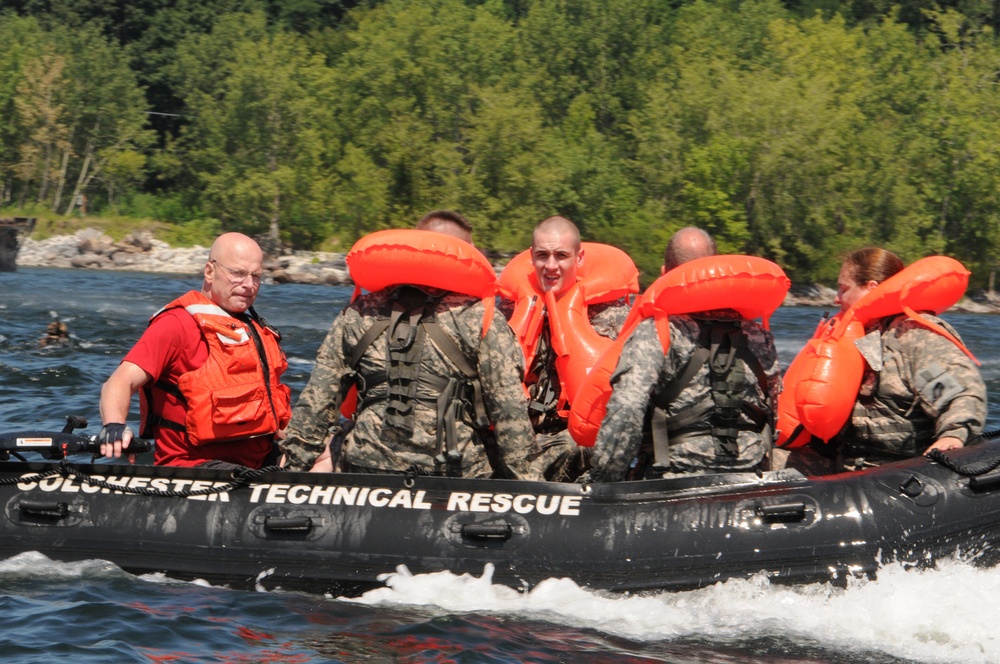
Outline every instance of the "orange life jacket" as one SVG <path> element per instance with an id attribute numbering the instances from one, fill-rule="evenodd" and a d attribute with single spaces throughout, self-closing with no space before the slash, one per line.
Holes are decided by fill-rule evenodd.
<path id="1" fill-rule="evenodd" d="M 864 336 L 866 326 L 884 317 L 904 314 L 926 328 L 949 339 L 978 364 L 977 360 L 965 346 L 947 330 L 921 315 L 922 310 L 937 315 L 956 303 L 964 294 L 970 274 L 959 261 L 943 256 L 932 256 L 918 260 L 883 282 L 859 299 L 852 307 L 820 325 L 814 335 L 789 366 L 784 377 L 784 389 L 778 400 L 778 447 L 795 448 L 809 443 L 813 436 L 827 442 L 840 431 L 851 416 L 864 375 L 865 361 L 854 342 Z"/>
<path id="2" fill-rule="evenodd" d="M 574 308 L 615 301 L 639 292 L 638 270 L 630 257 L 623 251 L 613 246 L 599 243 L 583 242 L 580 247 L 584 252 L 584 262 L 577 272 L 577 284 L 558 296 L 554 302 L 561 302 L 563 321 L 575 320 L 570 326 L 563 325 L 562 330 L 567 334 L 578 334 L 591 338 L 595 333 L 587 317 L 569 313 Z M 547 311 L 554 312 L 554 306 L 538 283 L 529 248 L 516 256 L 506 265 L 497 282 L 497 289 L 502 297 L 515 303 L 514 311 L 508 322 L 515 333 L 524 353 L 526 371 L 532 366 Z M 553 345 L 559 357 L 558 341 L 553 337 Z M 573 355 L 564 353 L 565 361 L 572 361 Z M 568 293 L 575 289 L 580 292 L 567 298 Z M 585 364 L 584 370 L 593 365 Z"/>
<path id="3" fill-rule="evenodd" d="M 170 309 L 183 308 L 194 318 L 208 347 L 208 358 L 202 366 L 181 375 L 175 385 L 160 380 L 154 385 L 175 398 L 165 400 L 162 413 L 150 413 L 151 395 L 144 390 L 140 401 L 143 436 L 153 436 L 157 427 L 166 427 L 185 432 L 189 441 L 194 445 L 272 435 L 287 425 L 291 416 L 290 389 L 279 380 L 288 365 L 279 343 L 280 336 L 254 316 L 254 323 L 249 324 L 229 314 L 198 291 L 190 291 L 172 302 L 155 314 L 151 319 Z"/>
<path id="4" fill-rule="evenodd" d="M 668 353 L 670 344 L 668 315 L 696 313 L 725 309 L 734 310 L 746 319 L 761 318 L 766 329 L 771 315 L 783 301 L 791 283 L 781 268 L 773 262 L 758 257 L 738 255 L 720 255 L 696 259 L 685 263 L 664 274 L 645 291 L 632 308 L 617 339 L 600 358 L 576 393 L 569 415 L 569 429 L 575 441 L 582 446 L 593 446 L 611 393 L 610 378 L 616 367 L 621 351 L 629 336 L 645 318 L 654 318 L 664 354 Z"/>

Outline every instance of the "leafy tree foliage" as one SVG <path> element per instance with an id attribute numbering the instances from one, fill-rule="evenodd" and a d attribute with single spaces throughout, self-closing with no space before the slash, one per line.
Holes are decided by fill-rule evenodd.
<path id="1" fill-rule="evenodd" d="M 796 282 L 835 280 L 842 253 L 866 244 L 886 245 L 908 260 L 943 251 L 964 261 L 983 285 L 1000 256 L 1000 95 L 997 3 L 974 0 L 917 0 L 906 4 L 870 0 L 393 0 L 164 0 L 114 1 L 10 0 L 0 14 L 0 205 L 35 203 L 69 214 L 81 192 L 95 205 L 158 211 L 187 235 L 195 219 L 216 219 L 219 228 L 243 230 L 293 248 L 348 243 L 375 229 L 409 225 L 430 208 L 455 207 L 474 220 L 479 245 L 509 253 L 526 247 L 535 222 L 556 213 L 575 219 L 588 240 L 611 242 L 629 251 L 649 279 L 659 273 L 663 245 L 673 231 L 690 224 L 715 234 L 723 251 L 761 254 L 780 262 Z"/>

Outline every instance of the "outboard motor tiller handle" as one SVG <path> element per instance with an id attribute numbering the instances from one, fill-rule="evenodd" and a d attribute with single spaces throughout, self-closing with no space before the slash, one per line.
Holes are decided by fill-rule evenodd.
<path id="1" fill-rule="evenodd" d="M 100 454 L 100 446 L 95 435 L 86 435 L 62 432 L 30 430 L 5 433 L 0 433 L 0 453 L 39 452 L 45 459 L 59 460 L 70 454 Z M 152 441 L 134 438 L 127 449 L 128 454 L 139 454 L 151 451 L 153 447 Z"/>

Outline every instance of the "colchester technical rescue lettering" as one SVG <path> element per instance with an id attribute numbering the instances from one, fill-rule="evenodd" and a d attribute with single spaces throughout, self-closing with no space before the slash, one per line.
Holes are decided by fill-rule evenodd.
<path id="1" fill-rule="evenodd" d="M 385 488 L 272 484 L 253 485 L 250 503 L 364 506 L 411 509 L 440 509 L 451 511 L 528 514 L 535 511 L 540 514 L 579 515 L 580 496 L 570 496 L 476 492 L 451 492 L 447 494 L 447 500 L 436 503 L 428 501 L 426 490 L 413 491 L 406 489 L 395 491 Z"/>
<path id="2" fill-rule="evenodd" d="M 418 490 L 344 486 L 283 484 L 254 484 L 249 489 L 249 502 L 253 504 L 327 505 L 336 506 L 426 510 L 435 509 L 453 512 L 512 513 L 572 516 L 579 515 L 582 498 L 577 496 L 480 492 L 448 492 L 431 500 L 425 490 Z M 94 474 L 93 479 L 125 489 L 148 489 L 154 492 L 183 492 L 204 490 L 224 486 L 227 482 L 216 482 L 165 478 L 98 476 Z M 46 492 L 135 495 L 119 490 L 96 486 L 72 477 L 50 476 L 39 480 L 23 481 L 16 486 L 22 491 L 39 490 Z M 193 500 L 231 502 L 231 495 L 225 491 L 220 493 L 196 496 L 178 496 Z M 35 478 L 33 474 L 25 474 L 23 478 Z"/>
<path id="3" fill-rule="evenodd" d="M 91 479 L 127 489 L 148 489 L 154 492 L 174 492 L 201 491 L 229 484 L 228 482 L 216 482 L 195 480 L 141 477 L 125 477 L 90 475 Z M 94 485 L 84 481 L 77 481 L 76 477 L 50 476 L 37 481 L 18 482 L 17 488 L 24 491 L 39 489 L 44 492 L 53 492 L 95 494 L 122 494 L 126 492 Z M 225 492 L 185 497 L 191 500 L 206 500 L 216 502 L 230 502 L 230 496 Z M 30 473 L 22 476 L 22 478 L 36 477 Z"/>

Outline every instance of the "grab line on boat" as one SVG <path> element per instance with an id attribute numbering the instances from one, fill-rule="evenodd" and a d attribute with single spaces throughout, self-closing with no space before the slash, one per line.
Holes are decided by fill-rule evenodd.
<path id="1" fill-rule="evenodd" d="M 143 487 L 134 487 L 106 481 L 82 472 L 68 464 L 62 463 L 50 470 L 37 473 L 33 475 L 0 479 L 0 485 L 34 483 L 58 474 L 66 478 L 74 478 L 82 483 L 116 492 L 148 496 L 173 497 L 180 497 L 184 498 L 226 493 L 241 487 L 248 486 L 259 477 L 265 474 L 280 470 L 278 466 L 271 466 L 260 469 L 248 469 L 244 471 L 233 471 L 233 480 L 221 485 L 197 489 L 165 490 Z"/>

